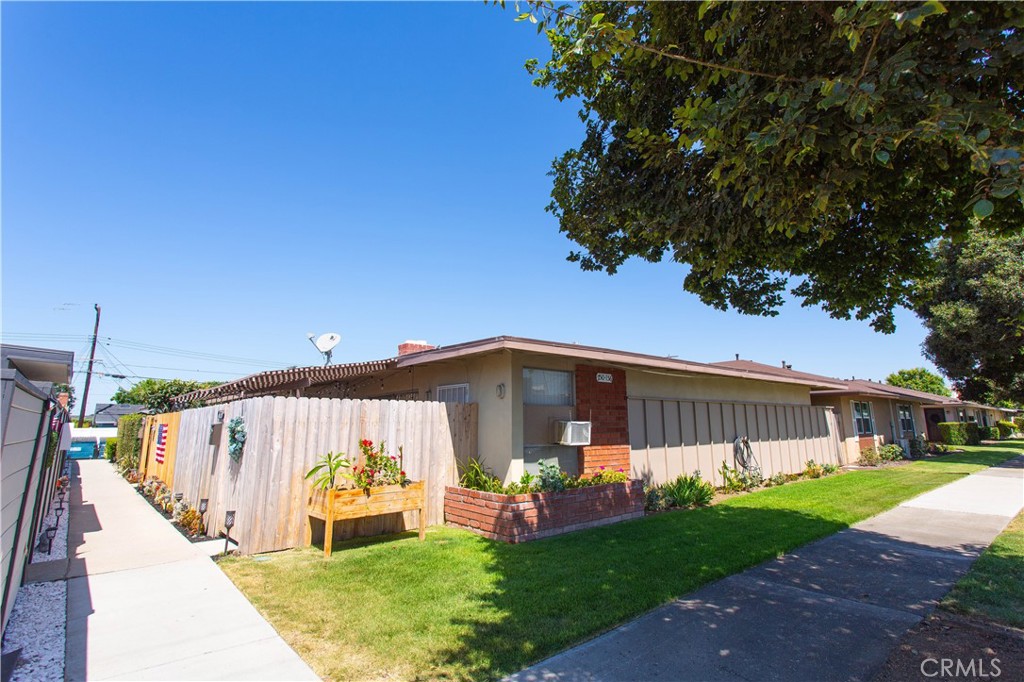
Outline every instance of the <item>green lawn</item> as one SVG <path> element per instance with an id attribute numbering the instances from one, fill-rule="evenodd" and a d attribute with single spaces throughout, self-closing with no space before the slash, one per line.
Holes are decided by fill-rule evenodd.
<path id="1" fill-rule="evenodd" d="M 979 617 L 1019 628 L 1024 628 L 1024 513 L 1021 513 L 996 539 L 942 602 L 942 607 L 962 614 Z"/>
<path id="2" fill-rule="evenodd" d="M 819 480 L 798 482 L 732 498 L 709 508 L 663 514 L 516 546 L 493 542 L 461 530 L 433 527 L 422 544 L 411 533 L 383 540 L 338 542 L 331 560 L 314 548 L 222 561 L 221 567 L 317 673 L 331 679 L 483 679 L 501 676 L 597 634 L 713 580 L 732 574 L 892 507 L 906 499 L 1023 452 L 1024 442 L 969 448 L 969 452 L 882 470 L 852 472 Z"/>

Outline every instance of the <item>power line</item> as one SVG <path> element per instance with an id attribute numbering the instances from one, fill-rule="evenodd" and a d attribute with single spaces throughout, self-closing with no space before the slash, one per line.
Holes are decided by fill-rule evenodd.
<path id="1" fill-rule="evenodd" d="M 167 347 L 105 336 L 98 339 L 105 345 L 112 345 L 122 348 L 162 355 L 208 360 L 226 363 L 253 366 L 259 366 L 265 368 L 283 368 L 290 367 L 294 363 L 286 363 L 270 361 Z M 84 335 L 37 333 L 4 332 L 1 336 L 17 340 L 70 341 L 91 340 L 92 336 Z"/>

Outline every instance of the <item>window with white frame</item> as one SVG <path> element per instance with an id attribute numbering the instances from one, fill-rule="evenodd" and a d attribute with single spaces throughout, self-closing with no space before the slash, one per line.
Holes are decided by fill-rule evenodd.
<path id="1" fill-rule="evenodd" d="M 574 374 L 570 371 L 563 371 L 523 368 L 523 404 L 536 405 L 570 406 L 574 404 Z"/>
<path id="2" fill-rule="evenodd" d="M 911 405 L 898 405 L 897 408 L 901 432 L 906 433 L 915 433 L 915 427 Z"/>
<path id="3" fill-rule="evenodd" d="M 852 401 L 853 414 L 857 435 L 873 435 L 874 431 L 871 410 L 871 404 L 868 402 L 860 402 Z"/>
<path id="4" fill-rule="evenodd" d="M 437 401 L 448 403 L 469 403 L 469 383 L 462 384 L 442 385 L 437 387 Z"/>

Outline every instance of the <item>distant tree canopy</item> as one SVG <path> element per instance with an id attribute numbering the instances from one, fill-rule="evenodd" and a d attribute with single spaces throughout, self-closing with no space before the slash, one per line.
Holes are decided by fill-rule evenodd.
<path id="1" fill-rule="evenodd" d="M 136 384 L 129 390 L 120 389 L 112 395 L 113 402 L 120 404 L 135 404 L 144 405 L 151 410 L 159 413 L 173 411 L 172 401 L 176 396 L 193 391 L 218 385 L 223 382 L 213 381 L 201 382 L 197 381 L 174 379 L 144 379 Z"/>
<path id="2" fill-rule="evenodd" d="M 945 385 L 942 377 L 924 368 L 914 368 L 910 369 L 902 369 L 887 376 L 885 381 L 889 385 L 911 389 L 943 396 L 950 396 L 951 392 Z"/>
<path id="3" fill-rule="evenodd" d="M 917 311 L 928 331 L 923 346 L 925 355 L 951 379 L 961 398 L 991 404 L 1024 404 L 1024 229 L 1020 228 L 1014 236 L 999 238 L 980 230 L 972 231 L 964 241 L 941 240 L 934 249 L 938 266 L 936 274 L 921 281 Z"/>
<path id="4" fill-rule="evenodd" d="M 55 395 L 64 392 L 69 393 L 69 399 L 67 409 L 70 410 L 74 408 L 76 402 L 75 391 L 75 386 L 65 383 L 56 383 L 53 388 Z"/>
<path id="5" fill-rule="evenodd" d="M 531 1 L 517 18 L 545 29 L 553 52 L 547 63 L 527 62 L 536 84 L 578 104 L 585 131 L 583 142 L 554 160 L 551 210 L 563 231 L 583 249 L 568 256 L 584 269 L 613 272 L 632 255 L 655 263 L 667 257 L 690 267 L 683 286 L 711 307 L 774 316 L 787 288 L 806 305 L 820 305 L 834 317 L 868 319 L 876 330 L 892 332 L 894 307 L 912 305 L 913 281 L 930 273 L 929 247 L 938 237 L 962 237 L 972 224 L 991 235 L 1014 230 L 1024 222 L 1022 178 L 1024 3 L 944 3 L 928 2 L 673 3 L 593 2 L 559 6 Z"/>

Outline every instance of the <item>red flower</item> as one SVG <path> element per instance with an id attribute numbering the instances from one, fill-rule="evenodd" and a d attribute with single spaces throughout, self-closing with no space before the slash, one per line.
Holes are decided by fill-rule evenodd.
<path id="1" fill-rule="evenodd" d="M 359 444 L 363 447 L 369 448 L 373 446 L 373 441 L 363 439 Z"/>
<path id="2" fill-rule="evenodd" d="M 404 477 L 406 474 L 406 472 L 401 470 L 400 475 Z"/>

